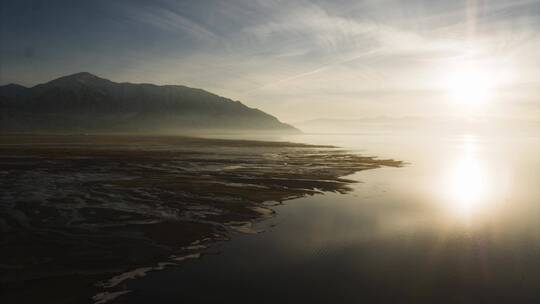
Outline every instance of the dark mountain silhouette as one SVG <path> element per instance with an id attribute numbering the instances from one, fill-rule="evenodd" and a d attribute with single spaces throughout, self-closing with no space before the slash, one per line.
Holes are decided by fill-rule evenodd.
<path id="1" fill-rule="evenodd" d="M 84 72 L 63 77 L 29 88 L 14 84 L 0 86 L 0 132 L 122 132 L 171 133 L 185 131 L 201 132 L 206 131 L 232 132 L 237 131 L 260 131 L 299 132 L 294 127 L 280 122 L 278 119 L 257 109 L 247 107 L 240 102 L 231 100 L 199 89 L 176 85 L 163 85 L 123 83 L 118 83 Z"/>

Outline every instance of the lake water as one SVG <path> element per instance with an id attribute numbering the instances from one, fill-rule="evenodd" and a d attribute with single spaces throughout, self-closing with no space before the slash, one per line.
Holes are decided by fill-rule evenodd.
<path id="1" fill-rule="evenodd" d="M 469 134 L 443 136 L 424 134 L 366 134 L 352 135 L 304 135 L 286 138 L 291 141 L 336 145 L 364 154 L 403 160 L 409 164 L 402 168 L 385 168 L 360 172 L 350 177 L 358 181 L 349 194 L 330 193 L 288 201 L 275 208 L 278 215 L 257 225 L 266 232 L 255 235 L 236 235 L 232 241 L 220 243 L 213 247 L 200 259 L 190 261 L 179 267 L 151 273 L 142 279 L 130 281 L 127 287 L 133 292 L 120 298 L 117 302 L 142 303 L 360 303 L 442 303 L 540 303 L 540 138 L 535 134 L 504 137 Z"/>

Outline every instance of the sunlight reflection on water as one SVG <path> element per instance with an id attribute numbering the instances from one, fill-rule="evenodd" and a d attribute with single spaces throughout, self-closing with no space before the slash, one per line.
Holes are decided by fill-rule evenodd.
<path id="1" fill-rule="evenodd" d="M 295 142 L 336 145 L 363 154 L 403 160 L 408 164 L 401 168 L 384 168 L 359 172 L 349 177 L 360 182 L 351 185 L 353 191 L 347 194 L 329 193 L 297 199 L 276 207 L 277 216 L 261 223 L 261 228 L 267 228 L 265 233 L 238 238 L 219 247 L 220 255 L 208 255 L 199 261 L 134 282 L 131 286 L 135 291 L 127 303 L 147 303 L 159 298 L 162 303 L 194 302 L 211 303 L 237 298 L 240 293 L 248 303 L 308 303 L 540 303 L 540 225 L 538 219 L 540 212 L 540 158 L 540 139 L 537 135 L 527 136 L 440 135 L 402 133 L 396 134 L 373 134 L 352 135 L 304 135 L 286 139 Z"/>
<path id="2" fill-rule="evenodd" d="M 485 170 L 480 160 L 478 159 L 476 137 L 469 135 L 463 136 L 463 143 L 461 151 L 455 164 L 450 170 L 448 177 L 444 179 L 446 182 L 444 194 L 447 198 L 442 201 L 446 204 L 446 208 L 454 215 L 468 219 L 473 215 L 485 210 L 489 206 L 486 202 L 491 185 L 488 180 Z"/>

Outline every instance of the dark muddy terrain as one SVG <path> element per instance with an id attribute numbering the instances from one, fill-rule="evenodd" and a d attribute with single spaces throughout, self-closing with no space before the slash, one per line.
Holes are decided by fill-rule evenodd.
<path id="1" fill-rule="evenodd" d="M 252 233 L 251 224 L 272 214 L 271 206 L 292 198 L 331 191 L 345 192 L 352 181 L 341 178 L 358 171 L 385 166 L 400 166 L 402 162 L 358 156 L 331 146 L 314 146 L 282 142 L 267 142 L 169 137 L 99 136 L 0 136 L 0 281 L 3 290 L 0 296 L 1 303 L 31 303 L 45 296 L 52 303 L 71 303 L 90 302 L 103 303 L 123 293 L 122 282 L 150 271 L 177 264 L 186 259 L 199 257 L 201 249 L 213 241 L 228 239 L 233 231 Z"/>

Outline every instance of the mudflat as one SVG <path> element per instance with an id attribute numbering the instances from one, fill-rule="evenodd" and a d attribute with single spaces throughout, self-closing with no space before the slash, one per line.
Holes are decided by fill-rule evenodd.
<path id="1" fill-rule="evenodd" d="M 187 259 L 199 257 L 201 248 L 214 241 L 229 239 L 234 232 L 255 233 L 251 228 L 253 222 L 272 215 L 271 206 L 293 198 L 327 192 L 347 192 L 352 181 L 343 177 L 358 171 L 387 166 L 401 166 L 401 162 L 357 155 L 333 146 L 319 146 L 281 142 L 212 139 L 165 136 L 85 135 L 2 135 L 0 140 L 0 281 L 4 290 L 0 296 L 1 303 L 31 303 L 44 296 L 52 302 L 90 302 L 103 303 L 122 293 L 122 282 L 150 271 L 176 265 Z"/>

